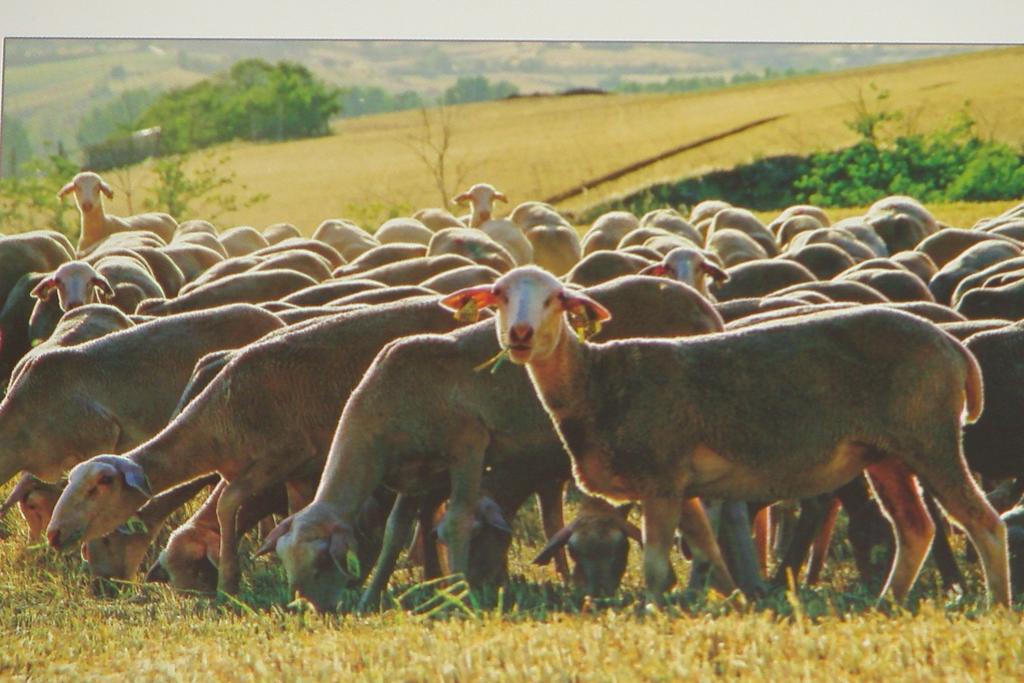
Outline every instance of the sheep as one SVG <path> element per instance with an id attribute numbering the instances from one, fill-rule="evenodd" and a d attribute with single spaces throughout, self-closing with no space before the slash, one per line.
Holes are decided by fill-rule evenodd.
<path id="1" fill-rule="evenodd" d="M 714 283 L 710 286 L 710 293 L 719 301 L 756 296 L 764 296 L 793 284 L 817 281 L 812 272 L 798 263 L 782 260 L 762 260 L 745 263 L 726 269 L 728 280 Z"/>
<path id="2" fill-rule="evenodd" d="M 43 533 L 49 521 L 51 512 L 63 488 L 62 484 L 45 482 L 28 473 L 24 473 L 20 478 L 0 507 L 0 520 L 4 517 L 10 509 L 17 505 L 26 524 L 27 530 L 27 542 L 32 545 L 42 540 Z"/>
<path id="3" fill-rule="evenodd" d="M 873 229 L 885 243 L 890 254 L 895 254 L 902 251 L 912 250 L 926 238 L 938 230 L 930 230 L 926 222 L 915 214 L 896 212 L 891 212 L 880 214 L 868 214 L 865 218 L 865 223 Z"/>
<path id="4" fill-rule="evenodd" d="M 304 307 L 309 306 L 320 306 L 349 295 L 365 291 L 386 288 L 384 284 L 376 281 L 363 279 L 344 279 L 327 281 L 295 292 L 283 298 L 282 302 Z"/>
<path id="5" fill-rule="evenodd" d="M 413 297 L 435 295 L 436 291 L 417 285 L 400 285 L 361 292 L 337 299 L 330 303 L 330 307 L 345 307 L 355 304 L 368 304 L 375 305 L 397 301 Z"/>
<path id="6" fill-rule="evenodd" d="M 82 253 L 113 233 L 137 230 L 149 230 L 161 236 L 165 242 L 171 239 L 177 227 L 176 221 L 167 213 L 149 213 L 123 217 L 110 216 L 105 213 L 101 193 L 112 199 L 114 195 L 113 190 L 98 174 L 91 172 L 80 172 L 61 188 L 57 195 L 58 199 L 63 199 L 69 194 L 73 193 L 80 212 L 81 228 L 76 251 Z"/>
<path id="7" fill-rule="evenodd" d="M 123 456 L 101 455 L 70 471 L 69 483 L 53 513 L 48 538 L 54 547 L 64 547 L 80 538 L 84 542 L 108 533 L 136 512 L 148 496 L 215 470 L 229 481 L 216 508 L 221 532 L 219 589 L 235 593 L 239 581 L 235 516 L 241 501 L 279 483 L 313 484 L 319 475 L 341 407 L 382 345 L 396 338 L 419 332 L 445 332 L 458 325 L 431 297 L 382 305 L 306 323 L 236 351 L 208 385 L 161 431 Z M 113 483 L 91 498 L 87 494 L 96 482 L 113 475 Z M 136 484 L 148 481 L 144 494 Z"/>
<path id="8" fill-rule="evenodd" d="M 700 248 L 693 242 L 676 235 L 657 235 L 650 238 L 643 243 L 642 248 L 653 251 L 663 256 L 672 250 L 679 247 L 693 247 Z M 635 252 L 635 248 L 631 247 L 624 251 Z"/>
<path id="9" fill-rule="evenodd" d="M 787 251 L 794 251 L 811 244 L 826 243 L 833 244 L 847 252 L 853 260 L 857 262 L 876 257 L 875 253 L 866 245 L 862 243 L 850 232 L 843 228 L 837 227 L 832 227 L 803 232 L 795 236 L 788 245 Z"/>
<path id="10" fill-rule="evenodd" d="M 466 257 L 479 264 L 490 267 L 503 273 L 515 266 L 515 260 L 506 248 L 480 231 L 467 228 L 445 228 L 431 235 L 425 256 L 430 257 L 445 254 L 455 254 Z"/>
<path id="11" fill-rule="evenodd" d="M 304 274 L 288 270 L 274 270 L 263 272 L 247 272 L 231 275 L 199 287 L 174 299 L 150 299 L 139 305 L 137 312 L 144 315 L 166 316 L 181 313 L 197 311 L 234 303 L 248 303 L 255 304 L 280 299 L 292 293 L 316 284 L 315 280 Z"/>
<path id="12" fill-rule="evenodd" d="M 1004 236 L 1020 241 L 1024 241 L 1024 220 L 1019 219 L 1015 219 L 1001 224 L 987 231 L 990 234 Z"/>
<path id="13" fill-rule="evenodd" d="M 644 246 L 631 246 L 618 251 L 618 253 L 635 255 L 646 259 L 651 262 L 658 262 L 663 258 L 663 254 L 650 247 Z M 676 246 L 682 246 L 693 247 L 692 243 L 670 235 L 674 239 L 680 239 Z"/>
<path id="14" fill-rule="evenodd" d="M 525 232 L 531 228 L 540 225 L 554 226 L 561 225 L 569 225 L 567 220 L 551 205 L 543 202 L 535 201 L 528 201 L 520 204 L 513 209 L 508 218 L 519 226 Z"/>
<path id="15" fill-rule="evenodd" d="M 581 244 L 583 257 L 600 250 L 614 250 L 624 236 L 639 226 L 639 219 L 631 213 L 624 211 L 613 211 L 600 215 L 584 235 Z"/>
<path id="16" fill-rule="evenodd" d="M 211 222 L 201 219 L 191 219 L 180 223 L 174 233 L 174 237 L 197 233 L 201 234 L 205 234 L 216 237 L 218 233 L 216 228 Z"/>
<path id="17" fill-rule="evenodd" d="M 479 228 L 492 219 L 493 205 L 495 201 L 508 202 L 507 197 L 491 185 L 484 183 L 479 183 L 473 185 L 466 191 L 452 198 L 451 203 L 461 205 L 468 202 L 471 206 L 471 215 L 469 227 L 474 228 Z M 521 232 L 516 225 L 516 232 Z"/>
<path id="18" fill-rule="evenodd" d="M 8 294 L 0 310 L 0 393 L 6 388 L 12 370 L 19 361 L 32 347 L 30 324 L 31 315 L 37 300 L 31 296 L 31 292 L 42 279 L 47 275 L 43 273 L 27 273 L 21 277 Z"/>
<path id="19" fill-rule="evenodd" d="M 220 234 L 218 238 L 229 257 L 243 256 L 257 251 L 270 245 L 269 241 L 252 226 L 236 226 Z"/>
<path id="20" fill-rule="evenodd" d="M 338 268 L 347 262 L 338 251 L 328 244 L 315 239 L 295 238 L 290 238 L 275 243 L 268 247 L 256 251 L 251 255 L 265 257 L 277 255 L 296 250 L 307 250 L 315 253 L 327 260 L 332 268 Z"/>
<path id="21" fill-rule="evenodd" d="M 564 275 L 579 262 L 582 255 L 582 246 L 578 235 L 572 227 L 562 224 L 553 225 L 547 224 L 538 224 L 526 229 L 525 235 L 531 246 L 533 254 L 533 262 L 540 267 L 558 276 Z"/>
<path id="22" fill-rule="evenodd" d="M 685 283 L 699 292 L 705 297 L 709 297 L 706 277 L 710 277 L 717 282 L 723 282 L 729 279 L 728 274 L 721 268 L 721 264 L 715 261 L 714 257 L 702 250 L 685 247 L 680 247 L 668 253 L 661 262 L 647 267 L 641 270 L 640 274 L 658 277 L 667 276 L 677 281 Z"/>
<path id="23" fill-rule="evenodd" d="M 832 278 L 854 266 L 854 261 L 847 253 L 835 245 L 826 243 L 815 243 L 787 253 L 782 258 L 794 261 L 808 268 L 818 279 L 827 280 Z"/>
<path id="24" fill-rule="evenodd" d="M 867 217 L 900 214 L 912 216 L 925 230 L 929 235 L 939 231 L 940 227 L 939 223 L 929 211 L 914 198 L 900 195 L 892 195 L 879 200 L 870 206 L 867 213 Z"/>
<path id="25" fill-rule="evenodd" d="M 1024 318 L 1024 280 L 1017 281 L 1000 287 L 988 288 L 978 288 L 967 291 L 953 309 L 959 313 L 971 320 L 995 318 L 1015 321 Z"/>
<path id="26" fill-rule="evenodd" d="M 823 294 L 835 302 L 852 302 L 865 304 L 889 302 L 888 298 L 880 292 L 869 286 L 859 282 L 843 280 L 831 280 L 800 283 L 775 290 L 774 294 L 784 297 L 797 293 L 810 291 Z"/>
<path id="27" fill-rule="evenodd" d="M 807 215 L 795 215 L 787 219 L 779 225 L 775 233 L 778 242 L 784 249 L 794 237 L 803 232 L 807 232 L 820 229 L 826 227 L 818 219 L 813 216 Z M 767 226 L 771 230 L 772 226 Z"/>
<path id="28" fill-rule="evenodd" d="M 1007 320 L 999 319 L 981 319 L 979 320 L 969 320 L 941 323 L 939 326 L 944 330 L 961 341 L 964 341 L 974 334 L 980 332 L 1003 328 L 1010 324 Z"/>
<path id="29" fill-rule="evenodd" d="M 471 300 L 479 307 L 496 307 L 498 336 L 512 363 L 525 366 L 535 389 L 574 462 L 574 477 L 586 492 L 614 501 L 640 500 L 643 505 L 644 571 L 648 595 L 658 602 L 674 581 L 668 555 L 680 515 L 680 499 L 700 495 L 761 499 L 802 498 L 839 487 L 865 469 L 893 523 L 897 541 L 893 569 L 882 592 L 904 601 L 914 582 L 934 534 L 934 525 L 923 506 L 913 477 L 919 478 L 967 533 L 981 557 L 990 601 L 1008 607 L 1010 601 L 1005 526 L 969 476 L 960 446 L 961 416 L 973 423 L 981 413 L 983 399 L 979 365 L 964 346 L 932 324 L 901 312 L 869 307 L 799 318 L 735 332 L 676 340 L 635 339 L 598 345 L 580 342 L 561 314 L 566 310 L 584 325 L 609 318 L 607 309 L 536 268 L 518 268 L 491 285 L 465 290 L 443 299 L 446 306 L 459 310 Z M 609 419 L 609 415 L 629 415 L 629 420 Z M 800 425 L 800 429 L 775 428 L 781 425 Z"/>
<path id="30" fill-rule="evenodd" d="M 617 590 L 626 568 L 630 538 L 638 544 L 642 543 L 641 531 L 627 520 L 629 506 L 614 507 L 603 499 L 591 496 L 584 496 L 579 511 L 572 521 L 550 538 L 544 548 L 532 561 L 537 565 L 544 565 L 550 562 L 559 548 L 566 547 L 575 562 L 572 578 L 575 585 L 589 595 L 596 597 L 611 597 Z"/>
<path id="31" fill-rule="evenodd" d="M 832 227 L 842 230 L 850 234 L 854 237 L 862 244 L 868 247 L 876 257 L 885 257 L 890 256 L 890 251 L 885 242 L 874 229 L 861 218 L 854 217 L 842 220 L 834 224 Z"/>
<path id="32" fill-rule="evenodd" d="M 487 266 L 473 265 L 469 265 L 447 271 L 434 276 L 420 283 L 423 287 L 442 294 L 447 294 L 466 287 L 495 281 L 502 274 L 498 271 Z"/>
<path id="33" fill-rule="evenodd" d="M 414 285 L 440 273 L 468 265 L 476 265 L 475 262 L 465 257 L 453 254 L 415 258 L 389 264 L 368 270 L 359 273 L 360 279 L 368 279 L 377 281 L 390 286 L 407 285 Z"/>
<path id="34" fill-rule="evenodd" d="M 911 251 L 905 251 L 896 254 L 890 257 L 892 262 L 902 265 L 920 278 L 927 285 L 938 271 L 938 269 L 928 256 L 922 253 Z"/>
<path id="35" fill-rule="evenodd" d="M 700 202 L 692 208 L 689 218 L 689 222 L 695 226 L 703 221 L 713 219 L 716 214 L 722 210 L 732 208 L 732 205 L 722 200 L 708 199 Z"/>
<path id="36" fill-rule="evenodd" d="M 807 305 L 809 302 L 801 298 L 776 296 L 770 297 L 757 297 L 741 298 L 715 304 L 717 310 L 726 324 L 746 317 L 764 312 Z"/>
<path id="37" fill-rule="evenodd" d="M 314 232 L 312 238 L 330 245 L 337 250 L 346 261 L 350 262 L 379 245 L 378 241 L 357 225 L 344 219 L 324 220 Z"/>
<path id="38" fill-rule="evenodd" d="M 985 241 L 972 246 L 944 265 L 928 284 L 929 289 L 938 303 L 950 304 L 953 293 L 961 281 L 970 275 L 997 263 L 1021 256 L 1021 248 L 1008 242 L 994 241 Z"/>
<path id="39" fill-rule="evenodd" d="M 914 250 L 928 255 L 936 265 L 940 269 L 970 247 L 989 240 L 1003 241 L 1018 246 L 1022 246 L 1019 241 L 1007 237 L 995 235 L 979 231 L 954 228 L 944 228 L 926 238 L 916 246 Z"/>
<path id="40" fill-rule="evenodd" d="M 697 245 L 702 245 L 703 237 L 699 231 L 687 221 L 674 209 L 657 209 L 643 215 L 640 220 L 640 226 L 661 228 L 671 233 L 687 239 Z"/>
<path id="41" fill-rule="evenodd" d="M 506 219 L 490 219 L 478 227 L 492 239 L 506 249 L 513 258 L 517 265 L 522 265 L 533 262 L 533 249 L 531 244 L 516 224 Z"/>
<path id="42" fill-rule="evenodd" d="M 417 219 L 409 218 L 395 218 L 385 221 L 373 235 L 380 244 L 397 243 L 416 243 L 426 245 L 430 243 L 434 233 Z"/>
<path id="43" fill-rule="evenodd" d="M 889 300 L 894 302 L 927 301 L 934 302 L 935 300 L 930 290 L 917 276 L 904 269 L 900 270 L 875 269 L 862 270 L 845 274 L 839 279 L 862 283 L 881 293 Z"/>
<path id="44" fill-rule="evenodd" d="M 648 240 L 657 237 L 679 237 L 663 229 L 650 226 L 641 226 L 626 234 L 619 242 L 616 246 L 616 250 L 623 250 L 637 246 L 641 246 Z M 690 243 L 694 246 L 697 244 Z"/>
<path id="45" fill-rule="evenodd" d="M 183 235 L 175 235 L 174 239 L 169 243 L 173 245 L 188 244 L 196 244 L 207 248 L 218 253 L 221 257 L 226 259 L 229 255 L 223 245 L 215 234 L 211 234 L 204 232 L 190 232 Z"/>
<path id="46" fill-rule="evenodd" d="M 584 287 L 588 287 L 603 283 L 624 275 L 634 274 L 651 265 L 652 261 L 629 253 L 601 250 L 587 255 L 564 276 L 566 282 Z"/>
<path id="47" fill-rule="evenodd" d="M 177 295 L 183 296 L 200 287 L 222 279 L 230 275 L 248 272 L 265 261 L 267 257 L 249 255 L 228 258 L 215 264 L 182 287 Z"/>
<path id="48" fill-rule="evenodd" d="M 274 245 L 286 240 L 296 238 L 302 238 L 301 232 L 293 225 L 289 223 L 278 223 L 267 226 L 261 233 L 270 245 Z"/>
<path id="49" fill-rule="evenodd" d="M 289 270 L 304 274 L 318 282 L 323 282 L 331 277 L 331 263 L 325 258 L 319 254 L 305 249 L 290 249 L 290 250 L 271 256 L 251 268 L 249 272 L 261 272 L 273 270 Z"/>
<path id="50" fill-rule="evenodd" d="M 967 276 L 958 283 L 951 297 L 951 305 L 957 305 L 967 292 L 978 287 L 989 286 L 990 280 L 996 276 L 1024 269 L 1024 256 L 1017 256 L 993 264 Z"/>
<path id="51" fill-rule="evenodd" d="M 53 237 L 56 233 L 37 231 L 0 238 L 0 305 L 6 300 L 8 294 L 18 281 L 27 273 L 33 272 L 44 273 L 52 272 L 65 262 L 72 260 L 73 254 L 68 252 L 61 242 Z"/>
<path id="52" fill-rule="evenodd" d="M 749 211 L 745 209 L 730 207 L 717 212 L 707 233 L 706 238 L 709 242 L 715 232 L 724 229 L 735 229 L 748 235 L 762 247 L 769 257 L 776 256 L 779 252 L 778 246 L 772 233 Z"/>
<path id="53" fill-rule="evenodd" d="M 333 277 L 338 278 L 350 277 L 385 265 L 411 259 L 427 256 L 427 246 L 413 243 L 393 243 L 393 244 L 377 246 L 363 254 L 351 262 L 333 271 Z"/>
<path id="54" fill-rule="evenodd" d="M 163 254 L 170 258 L 182 273 L 184 280 L 186 284 L 194 280 L 213 266 L 225 259 L 218 253 L 203 246 L 191 244 L 177 244 L 167 246 L 160 249 Z"/>
<path id="55" fill-rule="evenodd" d="M 707 249 L 718 256 L 721 262 L 727 267 L 735 266 L 745 262 L 759 260 L 768 258 L 768 254 L 758 242 L 745 233 L 731 228 L 727 228 L 714 231 L 709 234 L 707 241 Z"/>
<path id="56" fill-rule="evenodd" d="M 0 406 L 0 442 L 6 444 L 0 457 L 0 483 L 7 481 L 21 469 L 47 481 L 56 481 L 67 468 L 98 453 L 122 451 L 144 441 L 166 424 L 197 359 L 210 351 L 243 345 L 283 325 L 276 317 L 251 306 L 233 306 L 163 319 L 114 333 L 83 344 L 53 349 L 37 356 L 20 371 Z"/>
<path id="57" fill-rule="evenodd" d="M 32 296 L 42 302 L 49 300 L 55 290 L 57 292 L 60 311 L 67 311 L 87 304 L 99 302 L 97 290 L 107 297 L 113 297 L 114 291 L 110 282 L 90 265 L 78 260 L 64 263 L 48 276 L 42 279 L 31 292 Z"/>
<path id="58" fill-rule="evenodd" d="M 281 523 L 270 535 L 261 551 L 277 550 L 288 573 L 290 591 L 297 590 L 321 609 L 332 609 L 344 580 L 328 556 L 342 557 L 354 544 L 347 531 L 364 498 L 382 482 L 399 490 L 393 533 L 389 532 L 361 604 L 372 608 L 386 584 L 398 549 L 412 522 L 410 501 L 442 486 L 422 476 L 443 467 L 448 470 L 452 496 L 438 534 L 447 543 L 453 571 L 468 573 L 468 534 L 481 480 L 496 482 L 495 493 L 516 489 L 518 500 L 502 503 L 503 512 L 513 511 L 540 482 L 563 481 L 569 476 L 569 461 L 523 374 L 506 370 L 490 374 L 473 371 L 475 364 L 493 355 L 497 347 L 489 320 L 446 335 L 419 335 L 394 342 L 381 351 L 344 408 L 316 496 L 308 507 Z M 670 336 L 720 331 L 721 320 L 706 300 L 684 284 L 631 275 L 590 290 L 622 315 L 602 333 L 611 338 L 637 335 Z M 552 524 L 555 511 L 541 510 L 548 535 L 556 534 L 562 524 Z M 482 472 L 486 450 L 488 473 Z"/>
<path id="59" fill-rule="evenodd" d="M 152 247 L 138 247 L 134 248 L 106 248 L 98 249 L 83 260 L 95 267 L 101 261 L 109 257 L 119 256 L 142 259 L 152 276 L 165 296 L 171 297 L 176 296 L 184 285 L 185 281 L 183 273 L 173 260 L 159 249 Z"/>
<path id="60" fill-rule="evenodd" d="M 467 226 L 445 209 L 433 208 L 419 210 L 413 214 L 412 218 L 418 220 L 422 223 L 429 229 L 434 232 L 450 227 L 462 228 Z"/>

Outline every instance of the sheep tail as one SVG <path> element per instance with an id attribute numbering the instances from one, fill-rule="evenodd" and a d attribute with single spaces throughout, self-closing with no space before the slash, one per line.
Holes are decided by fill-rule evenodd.
<path id="1" fill-rule="evenodd" d="M 978 419 L 982 412 L 984 405 L 984 395 L 982 375 L 979 363 L 973 353 L 960 342 L 951 336 L 957 347 L 963 356 L 967 366 L 967 374 L 965 386 L 965 399 L 966 423 L 973 423 Z"/>

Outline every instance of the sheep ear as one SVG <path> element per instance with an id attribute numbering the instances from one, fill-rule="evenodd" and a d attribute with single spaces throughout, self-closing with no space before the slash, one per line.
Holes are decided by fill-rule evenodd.
<path id="1" fill-rule="evenodd" d="M 578 292 L 571 293 L 567 292 L 563 292 L 561 296 L 564 310 L 570 312 L 574 312 L 584 309 L 587 313 L 589 319 L 601 322 L 610 320 L 612 316 L 609 310 L 588 296 Z"/>
<path id="2" fill-rule="evenodd" d="M 34 476 L 28 473 L 24 473 L 12 491 L 0 506 L 0 519 L 15 505 L 21 502 L 41 481 Z"/>
<path id="3" fill-rule="evenodd" d="M 568 543 L 575 528 L 575 519 L 553 535 L 545 546 L 541 551 L 532 561 L 533 564 L 540 566 L 547 564 L 553 559 L 557 551 Z"/>
<path id="4" fill-rule="evenodd" d="M 482 506 L 480 510 L 482 522 L 498 530 L 508 534 L 512 534 L 512 530 L 505 518 L 499 506 L 492 501 L 488 504 Z"/>
<path id="5" fill-rule="evenodd" d="M 499 201 L 507 203 L 508 201 L 507 197 L 504 193 L 500 192 L 495 192 L 493 199 Z"/>
<path id="6" fill-rule="evenodd" d="M 293 520 L 293 516 L 289 516 L 277 525 L 268 535 L 254 555 L 261 556 L 276 550 L 277 543 L 281 537 L 289 532 L 291 528 Z"/>
<path id="7" fill-rule="evenodd" d="M 701 268 L 717 282 L 724 282 L 729 280 L 729 274 L 715 264 L 706 260 L 701 262 Z"/>
<path id="8" fill-rule="evenodd" d="M 96 456 L 95 460 L 111 466 L 115 468 L 121 476 L 125 484 L 143 495 L 148 499 L 153 497 L 148 480 L 143 470 L 138 464 L 127 458 L 120 456 Z"/>
<path id="9" fill-rule="evenodd" d="M 439 304 L 443 307 L 456 313 L 456 319 L 466 322 L 476 322 L 479 318 L 478 310 L 497 304 L 497 298 L 493 291 L 493 285 L 485 284 L 460 290 L 441 299 Z"/>
<path id="10" fill-rule="evenodd" d="M 164 567 L 158 559 L 150 568 L 146 574 L 145 581 L 151 583 L 170 583 L 170 576 Z"/>
<path id="11" fill-rule="evenodd" d="M 331 534 L 328 550 L 331 557 L 339 571 L 344 575 L 353 579 L 358 579 L 361 574 L 361 568 L 355 550 L 353 535 L 349 529 L 338 523 Z"/>
<path id="12" fill-rule="evenodd" d="M 646 267 L 637 274 L 657 277 L 664 277 L 668 272 L 668 268 L 662 263 L 658 263 Z"/>
<path id="13" fill-rule="evenodd" d="M 452 203 L 457 204 L 461 204 L 465 202 L 470 200 L 471 196 L 468 192 L 464 192 L 452 198 Z"/>
<path id="14" fill-rule="evenodd" d="M 75 187 L 74 181 L 71 181 L 64 185 L 61 189 L 57 194 L 57 199 L 62 199 L 68 194 L 74 191 Z"/>
<path id="15" fill-rule="evenodd" d="M 57 284 L 55 279 L 53 277 L 49 277 L 42 280 L 31 290 L 30 295 L 33 297 L 42 301 L 47 301 L 52 295 L 53 289 L 55 289 Z"/>
<path id="16" fill-rule="evenodd" d="M 112 188 L 104 181 L 101 180 L 99 185 L 101 192 L 107 196 L 108 198 L 113 199 L 114 195 Z"/>
<path id="17" fill-rule="evenodd" d="M 115 292 L 109 281 L 102 275 L 98 274 L 92 279 L 91 284 L 101 290 L 101 291 L 107 299 L 111 299 L 115 297 Z"/>

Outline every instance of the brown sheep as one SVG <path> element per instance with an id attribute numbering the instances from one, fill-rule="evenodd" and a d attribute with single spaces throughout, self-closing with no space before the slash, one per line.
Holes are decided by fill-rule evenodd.
<path id="1" fill-rule="evenodd" d="M 269 241 L 252 226 L 236 226 L 220 234 L 218 238 L 229 257 L 234 257 L 247 255 L 270 245 Z"/>
<path id="2" fill-rule="evenodd" d="M 797 283 L 815 282 L 816 278 L 811 271 L 798 263 L 782 260 L 760 260 L 742 264 L 725 270 L 729 277 L 726 281 L 713 283 L 710 288 L 710 293 L 719 301 L 766 295 Z"/>

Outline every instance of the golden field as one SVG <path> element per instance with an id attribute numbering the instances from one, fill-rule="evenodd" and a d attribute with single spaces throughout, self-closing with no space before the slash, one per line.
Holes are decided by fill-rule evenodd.
<path id="1" fill-rule="evenodd" d="M 873 105 L 873 86 L 891 93 L 885 106 L 906 113 L 903 121 L 893 124 L 895 130 L 926 131 L 944 123 L 968 102 L 981 134 L 1020 145 L 1024 140 L 1024 96 L 1012 84 L 1024 81 L 1024 48 L 1015 47 L 740 86 L 703 93 L 525 98 L 450 107 L 449 188 L 487 181 L 505 191 L 513 205 L 529 199 L 541 199 L 664 150 L 768 116 L 783 115 L 782 119 L 677 155 L 559 204 L 557 208 L 572 211 L 655 181 L 735 166 L 761 156 L 836 148 L 854 142 L 855 136 L 842 122 L 852 117 L 859 92 Z M 413 149 L 424 141 L 425 131 L 421 112 L 412 111 L 342 120 L 328 137 L 281 143 L 230 144 L 216 150 L 231 155 L 230 167 L 248 193 L 268 192 L 268 201 L 219 217 L 219 226 L 250 224 L 259 227 L 285 220 L 310 233 L 325 218 L 350 217 L 371 231 L 390 215 L 407 215 L 418 208 L 440 205 L 441 197 L 429 170 Z M 131 175 L 136 197 L 149 181 L 145 165 Z M 110 205 L 113 213 L 128 212 L 122 192 Z M 937 208 L 939 218 L 955 224 L 974 222 L 947 215 Z M 438 110 L 429 111 L 437 139 Z"/>

